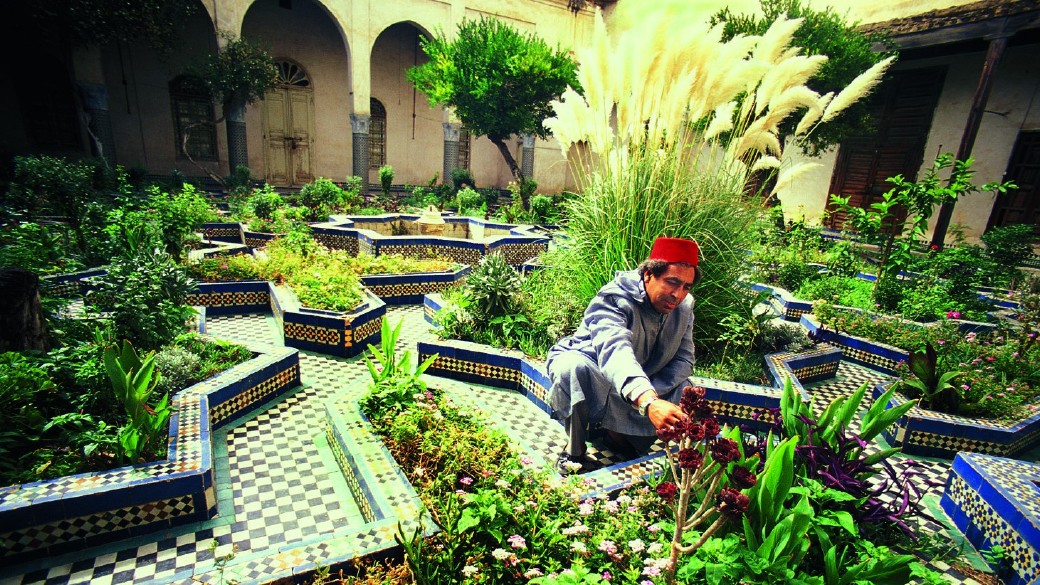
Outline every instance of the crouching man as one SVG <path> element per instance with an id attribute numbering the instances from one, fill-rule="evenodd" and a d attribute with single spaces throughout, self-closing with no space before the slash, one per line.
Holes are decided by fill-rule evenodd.
<path id="1" fill-rule="evenodd" d="M 558 341 L 548 352 L 547 370 L 552 383 L 549 400 L 553 418 L 564 421 L 568 437 L 567 445 L 556 466 L 564 474 L 590 471 L 600 466 L 586 454 L 589 426 L 598 424 L 608 431 L 612 449 L 628 457 L 647 453 L 655 440 L 657 429 L 680 422 L 685 417 L 678 404 L 695 360 L 693 339 L 694 303 L 690 291 L 700 277 L 698 245 L 694 240 L 660 237 L 655 240 L 649 258 L 635 270 L 618 272 L 613 280 L 601 288 L 586 310 L 581 324 L 575 333 Z"/>

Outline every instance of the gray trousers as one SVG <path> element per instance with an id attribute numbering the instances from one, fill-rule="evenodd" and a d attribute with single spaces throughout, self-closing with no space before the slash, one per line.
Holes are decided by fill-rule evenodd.
<path id="1" fill-rule="evenodd" d="M 554 418 L 564 422 L 568 437 L 566 452 L 573 456 L 581 456 L 586 452 L 589 424 L 596 424 L 625 436 L 638 453 L 646 453 L 656 439 L 656 430 L 647 417 L 640 415 L 604 375 L 596 363 L 583 353 L 576 351 L 563 351 L 551 354 L 547 369 L 552 385 L 548 401 Z M 681 391 L 662 394 L 663 398 L 677 402 Z"/>

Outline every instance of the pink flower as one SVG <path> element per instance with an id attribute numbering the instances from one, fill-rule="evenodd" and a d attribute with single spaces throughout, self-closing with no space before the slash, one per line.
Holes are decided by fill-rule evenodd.
<path id="1" fill-rule="evenodd" d="M 464 485 L 468 486 L 473 484 L 474 480 L 471 478 L 467 476 L 460 478 L 459 482 Z"/>
<path id="2" fill-rule="evenodd" d="M 945 316 L 949 319 L 960 319 L 961 315 L 958 311 L 948 311 Z"/>

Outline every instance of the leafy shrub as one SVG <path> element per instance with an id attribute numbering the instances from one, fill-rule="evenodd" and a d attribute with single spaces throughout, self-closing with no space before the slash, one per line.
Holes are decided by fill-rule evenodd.
<path id="1" fill-rule="evenodd" d="M 484 202 L 482 197 L 479 193 L 468 187 L 466 187 L 458 192 L 456 196 L 456 203 L 460 214 L 464 212 L 464 210 L 479 209 Z"/>
<path id="2" fill-rule="evenodd" d="M 486 255 L 467 277 L 466 284 L 469 289 L 474 313 L 480 319 L 488 319 L 515 313 L 517 306 L 517 296 L 520 290 L 521 278 L 515 269 L 507 263 L 504 255 L 496 253 Z"/>
<path id="3" fill-rule="evenodd" d="M 159 375 L 159 380 L 155 387 L 155 391 L 161 394 L 173 394 L 191 385 L 195 380 L 200 360 L 199 356 L 181 347 L 171 344 L 161 349 L 155 356 L 155 367 Z"/>
<path id="4" fill-rule="evenodd" d="M 992 260 L 994 267 L 992 278 L 992 285 L 1007 285 L 1022 279 L 1021 272 L 1018 268 L 1022 263 L 1033 255 L 1032 243 L 1035 238 L 1035 226 L 1028 224 L 1016 224 L 1007 226 L 993 228 L 982 235 L 981 239 L 985 245 L 985 254 Z"/>
<path id="5" fill-rule="evenodd" d="M 281 195 L 277 193 L 271 185 L 265 184 L 263 188 L 254 190 L 251 196 L 247 199 L 246 206 L 247 210 L 257 218 L 270 220 L 273 216 L 274 211 L 287 205 Z"/>
<path id="6" fill-rule="evenodd" d="M 454 168 L 451 172 L 451 184 L 456 192 L 464 188 L 464 187 L 471 188 L 477 187 L 469 169 L 465 168 Z"/>
<path id="7" fill-rule="evenodd" d="M 188 276 L 185 268 L 174 263 L 170 255 L 147 242 L 137 246 L 126 255 L 115 259 L 108 267 L 107 275 L 101 278 L 96 290 L 88 294 L 87 301 L 96 311 L 100 311 L 110 321 L 116 340 L 129 340 L 134 346 L 149 350 L 157 349 L 171 341 L 185 330 L 186 320 L 195 313 L 186 303 L 187 296 L 194 288 L 194 283 Z"/>
<path id="8" fill-rule="evenodd" d="M 233 170 L 229 176 L 225 178 L 225 186 L 230 194 L 248 193 L 252 186 L 254 179 L 248 166 L 239 164 Z"/>
<path id="9" fill-rule="evenodd" d="M 17 266 L 40 274 L 73 272 L 85 268 L 76 256 L 69 255 L 68 234 L 59 224 L 45 225 L 32 222 L 20 222 L 5 227 L 4 233 L 0 237 L 0 266 Z"/>
<path id="10" fill-rule="evenodd" d="M 536 223 L 543 224 L 550 223 L 550 219 L 555 215 L 555 211 L 552 198 L 545 195 L 533 195 L 530 200 L 531 211 L 537 220 Z"/>
<path id="11" fill-rule="evenodd" d="M 194 279 L 204 282 L 214 282 L 256 279 L 260 276 L 257 264 L 252 255 L 242 253 L 233 255 L 220 255 L 203 258 L 187 265 L 188 271 Z"/>
<path id="12" fill-rule="evenodd" d="M 394 175 L 394 168 L 390 165 L 384 165 L 378 170 L 381 189 L 385 195 L 389 195 L 390 190 L 393 183 Z"/>
<path id="13" fill-rule="evenodd" d="M 158 230 L 161 235 L 167 251 L 175 258 L 183 258 L 187 243 L 198 240 L 196 233 L 203 223 L 219 219 L 213 212 L 205 195 L 189 184 L 185 184 L 180 191 L 170 194 L 160 192 L 157 188 L 153 188 L 149 197 L 150 219 L 158 223 Z"/>
<path id="14" fill-rule="evenodd" d="M 308 209 L 307 219 L 311 221 L 326 221 L 329 214 L 343 209 L 347 204 L 347 194 L 330 180 L 322 177 L 318 178 L 302 187 L 299 193 L 299 202 Z"/>

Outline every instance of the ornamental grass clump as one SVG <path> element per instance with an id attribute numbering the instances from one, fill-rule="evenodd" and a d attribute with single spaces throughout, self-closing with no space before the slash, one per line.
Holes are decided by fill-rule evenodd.
<path id="1" fill-rule="evenodd" d="M 838 95 L 819 95 L 804 85 L 826 60 L 823 55 L 806 56 L 788 44 L 801 21 L 778 19 L 763 36 L 737 36 L 728 42 L 721 42 L 722 26 L 696 25 L 700 19 L 695 2 L 642 11 L 638 18 L 624 20 L 632 26 L 611 37 L 600 14 L 589 46 L 576 50 L 579 59 L 578 80 L 585 94 L 569 88 L 552 106 L 556 116 L 545 121 L 573 165 L 580 192 L 567 206 L 570 259 L 557 268 L 574 280 L 578 296 L 588 299 L 619 270 L 632 268 L 647 257 L 653 239 L 663 234 L 697 239 L 701 247 L 703 278 L 697 288 L 698 338 L 713 338 L 715 325 L 731 311 L 738 293 L 732 285 L 745 270 L 747 249 L 751 247 L 762 198 L 753 189 L 756 177 L 781 170 L 774 189 L 782 189 L 808 168 L 805 164 L 785 166 L 779 124 L 792 115 L 802 116 L 792 138 L 795 143 L 867 93 L 892 61 L 888 58 L 861 75 Z"/>

